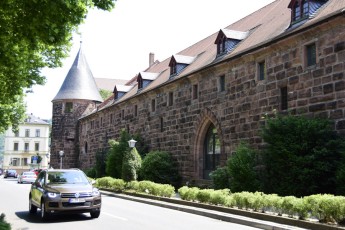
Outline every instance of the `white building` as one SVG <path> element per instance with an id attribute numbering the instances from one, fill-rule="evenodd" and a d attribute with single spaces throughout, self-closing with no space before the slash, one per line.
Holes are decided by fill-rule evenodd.
<path id="1" fill-rule="evenodd" d="M 25 122 L 19 125 L 19 131 L 15 134 L 10 127 L 5 133 L 4 159 L 3 160 L 3 169 L 16 169 L 18 173 L 27 170 L 38 168 L 48 168 L 49 166 L 50 150 L 49 146 L 50 142 L 49 137 L 50 125 L 48 122 L 41 119 L 31 114 L 28 114 Z"/>

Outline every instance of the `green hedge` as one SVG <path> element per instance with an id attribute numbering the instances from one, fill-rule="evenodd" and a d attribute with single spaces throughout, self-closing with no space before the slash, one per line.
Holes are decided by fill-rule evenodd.
<path id="1" fill-rule="evenodd" d="M 175 193 L 175 189 L 172 185 L 166 184 L 160 184 L 149 181 L 134 181 L 126 182 L 122 179 L 115 179 L 111 177 L 102 177 L 104 178 L 100 178 L 96 179 L 96 187 L 100 188 L 101 189 L 107 189 L 112 190 L 115 192 L 131 191 L 133 192 L 149 194 L 151 195 L 165 197 L 171 197 L 176 194 Z"/>
<path id="2" fill-rule="evenodd" d="M 345 196 L 337 196 L 326 194 L 313 195 L 300 198 L 289 196 L 282 197 L 275 194 L 265 194 L 261 192 L 254 192 L 256 193 L 246 192 L 232 193 L 228 190 L 201 189 L 196 187 L 189 187 L 185 186 L 178 189 L 181 199 L 190 201 L 227 206 L 227 207 L 270 213 L 287 216 L 291 218 L 296 218 L 305 220 L 309 218 L 316 218 L 323 223 L 339 223 L 345 221 Z"/>

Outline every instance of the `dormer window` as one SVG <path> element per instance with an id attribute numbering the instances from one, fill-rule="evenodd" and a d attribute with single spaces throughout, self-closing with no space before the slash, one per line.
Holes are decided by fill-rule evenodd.
<path id="1" fill-rule="evenodd" d="M 114 88 L 114 92 L 113 90 L 114 96 L 114 100 L 118 100 L 119 99 L 123 96 L 129 91 L 133 88 L 133 86 L 121 85 L 116 85 Z"/>
<path id="2" fill-rule="evenodd" d="M 170 69 L 170 77 L 173 77 L 177 75 L 182 72 L 185 68 L 195 60 L 195 57 L 180 55 L 173 55 L 171 58 L 169 65 Z"/>
<path id="3" fill-rule="evenodd" d="M 237 44 L 248 36 L 248 32 L 235 31 L 233 30 L 223 29 L 221 30 L 220 30 L 217 37 L 215 41 L 215 44 L 217 44 L 217 56 L 220 56 L 228 53 L 234 49 Z"/>
<path id="4" fill-rule="evenodd" d="M 291 0 L 291 1 L 288 7 L 291 9 L 291 23 L 294 24 L 305 20 L 313 16 L 317 11 L 327 0 Z"/>
<path id="5" fill-rule="evenodd" d="M 140 72 L 137 78 L 138 86 L 138 90 L 142 90 L 144 88 L 148 85 L 159 76 L 159 73 L 144 72 Z"/>

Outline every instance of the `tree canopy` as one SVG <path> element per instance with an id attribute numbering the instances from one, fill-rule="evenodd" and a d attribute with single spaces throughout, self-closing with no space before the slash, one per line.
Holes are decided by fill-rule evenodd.
<path id="1" fill-rule="evenodd" d="M 96 7 L 100 9 L 109 11 L 114 8 L 116 0 L 12 0 L 0 0 L 0 84 L 1 88 L 0 101 L 0 133 L 11 127 L 15 130 L 20 122 L 25 118 L 25 106 L 23 100 L 25 93 L 25 89 L 31 88 L 34 85 L 44 85 L 46 77 L 41 75 L 41 70 L 46 67 L 51 68 L 61 67 L 63 58 L 67 57 L 72 44 L 72 33 L 77 31 L 79 25 L 83 23 L 89 9 Z"/>

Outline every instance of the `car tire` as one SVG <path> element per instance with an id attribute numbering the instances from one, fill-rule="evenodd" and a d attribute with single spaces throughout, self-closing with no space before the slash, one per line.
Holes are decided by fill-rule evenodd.
<path id="1" fill-rule="evenodd" d="M 37 211 L 37 207 L 32 204 L 32 201 L 30 196 L 29 201 L 29 213 L 32 214 L 36 213 Z"/>
<path id="2" fill-rule="evenodd" d="M 91 218 L 98 218 L 100 215 L 100 210 L 95 210 L 97 211 L 92 211 L 90 212 Z"/>
<path id="3" fill-rule="evenodd" d="M 43 199 L 41 202 L 41 218 L 42 220 L 46 220 L 49 218 L 49 214 L 47 211 L 46 213 L 44 201 Z"/>

